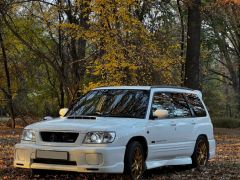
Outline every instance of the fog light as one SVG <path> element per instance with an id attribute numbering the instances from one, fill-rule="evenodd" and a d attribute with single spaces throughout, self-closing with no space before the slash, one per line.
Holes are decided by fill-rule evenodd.
<path id="1" fill-rule="evenodd" d="M 93 153 L 89 154 L 85 154 L 86 163 L 89 165 L 98 165 L 102 164 L 103 160 L 102 158 L 102 154 L 98 154 Z"/>
<path id="2" fill-rule="evenodd" d="M 25 159 L 25 150 L 21 149 L 16 149 L 15 154 L 15 159 L 19 161 L 24 161 Z"/>

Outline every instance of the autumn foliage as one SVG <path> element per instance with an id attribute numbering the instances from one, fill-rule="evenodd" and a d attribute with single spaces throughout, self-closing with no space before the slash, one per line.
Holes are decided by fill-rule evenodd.
<path id="1" fill-rule="evenodd" d="M 74 0 L 64 1 L 24 1 L 14 0 L 10 1 L 0 0 L 0 32 L 2 36 L 0 56 L 1 60 L 0 77 L 0 112 L 5 116 L 20 117 L 29 116 L 41 117 L 45 115 L 56 116 L 59 108 L 68 106 L 80 95 L 97 86 L 122 85 L 183 85 L 202 90 L 211 114 L 222 117 L 226 115 L 230 118 L 237 118 L 240 110 L 240 80 L 239 30 L 239 8 L 238 1 L 201 1 L 198 5 L 198 24 L 201 23 L 201 31 L 192 24 L 192 35 L 196 35 L 197 41 L 189 41 L 189 13 L 195 1 L 183 0 L 172 1 L 138 0 L 105 0 L 83 1 Z M 215 111 L 216 105 L 220 111 Z M 191 48 L 187 48 L 191 42 Z M 2 46 L 5 50 L 3 54 Z M 193 76 L 190 80 L 188 76 Z"/>

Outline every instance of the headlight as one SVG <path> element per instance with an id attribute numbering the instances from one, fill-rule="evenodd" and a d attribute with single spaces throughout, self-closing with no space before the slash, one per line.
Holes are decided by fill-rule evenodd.
<path id="1" fill-rule="evenodd" d="M 85 144 L 101 144 L 112 143 L 114 141 L 116 134 L 115 132 L 88 132 L 85 137 L 85 138 L 83 142 Z"/>
<path id="2" fill-rule="evenodd" d="M 25 129 L 24 129 L 22 134 L 22 138 L 21 139 L 25 141 L 36 141 L 36 139 L 35 132 L 33 130 Z"/>

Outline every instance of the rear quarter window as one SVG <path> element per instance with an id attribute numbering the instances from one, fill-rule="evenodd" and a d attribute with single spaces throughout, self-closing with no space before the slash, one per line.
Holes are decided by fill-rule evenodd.
<path id="1" fill-rule="evenodd" d="M 186 97 L 189 105 L 193 112 L 196 117 L 205 117 L 206 115 L 206 111 L 203 105 L 203 104 L 197 95 L 193 94 L 186 94 Z"/>

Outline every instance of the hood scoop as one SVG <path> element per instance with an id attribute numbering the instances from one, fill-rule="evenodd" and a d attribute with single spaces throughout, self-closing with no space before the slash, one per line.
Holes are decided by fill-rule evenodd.
<path id="1" fill-rule="evenodd" d="M 92 116 L 70 116 L 66 118 L 71 119 L 89 119 L 96 120 L 96 117 Z"/>

